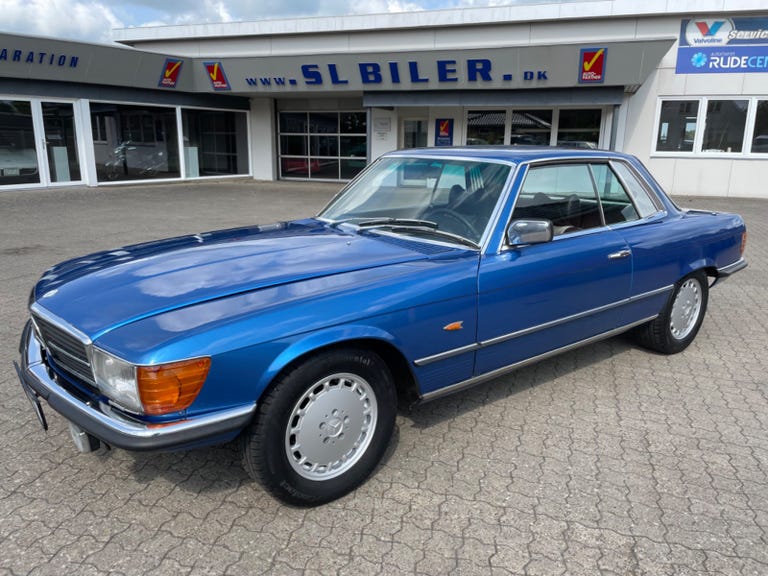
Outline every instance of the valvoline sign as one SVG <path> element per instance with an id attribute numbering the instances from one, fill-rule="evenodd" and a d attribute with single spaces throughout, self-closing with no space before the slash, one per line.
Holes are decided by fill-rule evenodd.
<path id="1" fill-rule="evenodd" d="M 676 67 L 676 74 L 729 73 L 768 73 L 768 18 L 700 18 L 681 20 L 681 25 Z"/>

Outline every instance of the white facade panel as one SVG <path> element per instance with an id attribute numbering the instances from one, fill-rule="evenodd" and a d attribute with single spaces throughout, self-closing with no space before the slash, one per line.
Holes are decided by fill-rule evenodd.
<path id="1" fill-rule="evenodd" d="M 385 31 L 351 35 L 349 42 L 349 50 L 354 51 L 385 51 L 400 52 L 418 50 L 420 49 L 425 50 L 434 49 L 435 45 L 434 36 L 434 31 L 428 30 L 423 31 L 408 31 L 400 33 L 396 35 Z"/>
<path id="2" fill-rule="evenodd" d="M 744 74 L 742 85 L 742 94 L 749 95 L 762 96 L 768 99 L 768 73 L 763 74 Z"/>
<path id="3" fill-rule="evenodd" d="M 677 95 L 686 93 L 686 76 L 676 74 L 674 68 L 663 68 L 655 72 L 647 82 L 652 82 L 651 90 L 645 90 L 646 97 L 654 98 L 654 94 L 663 95 Z"/>
<path id="4" fill-rule="evenodd" d="M 602 19 L 583 23 L 579 26 L 570 25 L 566 22 L 537 23 L 533 27 L 531 33 L 531 40 L 533 44 L 562 44 L 580 42 L 590 43 L 620 39 L 635 39 L 635 19 L 610 20 Z"/>
<path id="5" fill-rule="evenodd" d="M 735 161 L 732 169 L 728 192 L 727 196 L 744 196 L 751 197 L 768 198 L 768 194 L 766 194 L 766 182 L 768 182 L 768 159 L 764 160 L 744 161 Z"/>
<path id="6" fill-rule="evenodd" d="M 271 55 L 279 54 L 281 55 L 302 54 L 331 53 L 345 52 L 349 50 L 349 37 L 345 34 L 334 34 L 314 37 L 304 36 L 299 35 L 274 37 L 271 41 Z"/>
<path id="7" fill-rule="evenodd" d="M 699 96 L 712 95 L 733 96 L 741 94 L 744 78 L 744 74 L 691 74 L 685 76 L 686 80 L 684 95 Z"/>
<path id="8" fill-rule="evenodd" d="M 519 46 L 531 44 L 531 24 L 521 24 L 487 25 L 480 28 L 459 28 L 437 29 L 434 34 L 435 49 L 463 48 L 492 46 Z"/>
<path id="9" fill-rule="evenodd" d="M 369 154 L 371 161 L 385 153 L 398 148 L 398 132 L 399 128 L 397 111 L 393 110 L 377 109 L 371 110 L 370 121 L 370 125 L 368 129 L 369 135 Z"/>

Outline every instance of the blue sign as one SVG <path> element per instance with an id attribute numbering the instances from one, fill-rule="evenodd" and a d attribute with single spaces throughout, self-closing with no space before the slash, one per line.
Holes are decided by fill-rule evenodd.
<path id="1" fill-rule="evenodd" d="M 682 20 L 676 68 L 676 74 L 729 73 L 751 73 L 768 72 L 768 18 L 699 18 Z"/>
<path id="2" fill-rule="evenodd" d="M 435 146 L 453 146 L 453 135 L 454 121 L 451 117 L 450 119 L 436 119 L 435 126 Z"/>

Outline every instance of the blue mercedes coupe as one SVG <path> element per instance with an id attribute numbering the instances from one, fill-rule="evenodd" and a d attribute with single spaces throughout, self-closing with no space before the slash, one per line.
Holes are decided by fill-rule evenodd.
<path id="1" fill-rule="evenodd" d="M 396 151 L 378 159 L 347 186 L 315 218 L 205 233 L 136 245 L 74 259 L 48 269 L 32 290 L 17 370 L 23 387 L 45 429 L 44 401 L 67 420 L 75 445 L 85 453 L 105 444 L 130 450 L 179 450 L 240 438 L 245 469 L 275 496 L 294 505 L 315 505 L 340 497 L 361 484 L 377 466 L 392 436 L 397 407 L 438 398 L 563 352 L 629 331 L 640 345 L 665 354 L 682 352 L 695 338 L 705 316 L 709 287 L 745 267 L 746 226 L 738 215 L 677 208 L 636 158 L 606 151 L 523 147 L 470 147 Z"/>

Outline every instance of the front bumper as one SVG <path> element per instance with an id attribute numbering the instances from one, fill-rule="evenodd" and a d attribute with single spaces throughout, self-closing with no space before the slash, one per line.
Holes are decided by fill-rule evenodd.
<path id="1" fill-rule="evenodd" d="M 77 427 L 111 446 L 136 451 L 167 450 L 180 449 L 221 442 L 232 438 L 250 422 L 256 407 L 255 403 L 190 418 L 176 422 L 153 425 L 130 420 L 112 410 L 104 404 L 86 403 L 71 394 L 57 382 L 57 378 L 43 361 L 43 351 L 29 321 L 24 329 L 20 345 L 21 365 L 13 362 L 26 393 L 35 395 L 46 401 L 48 405 Z"/>

